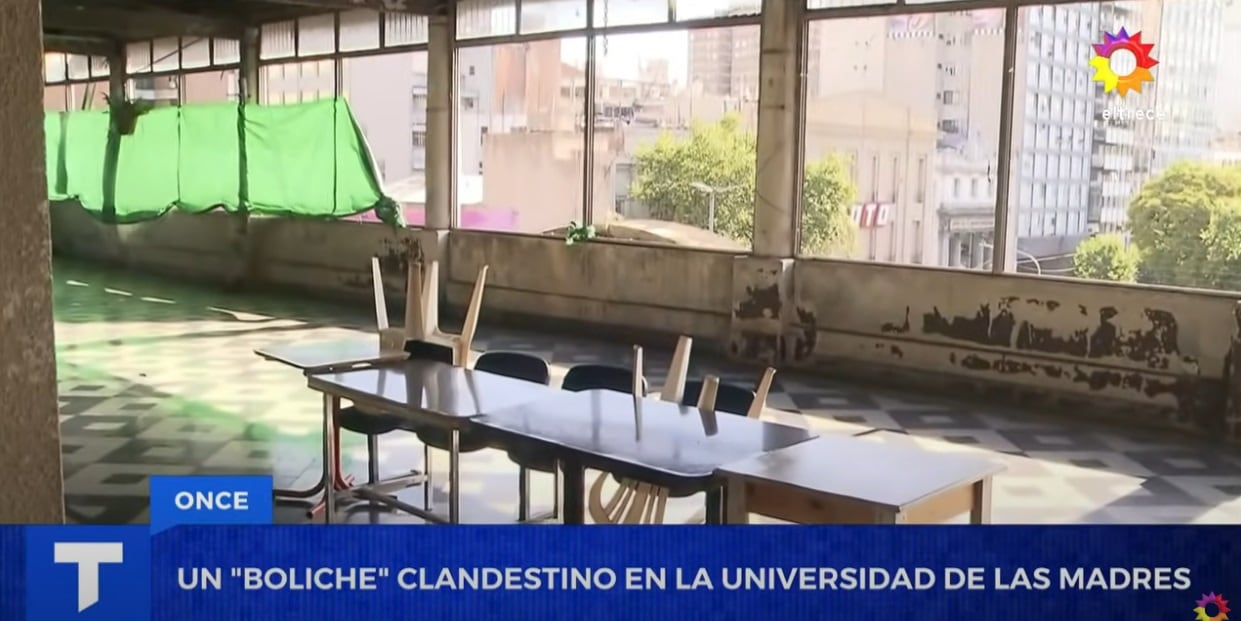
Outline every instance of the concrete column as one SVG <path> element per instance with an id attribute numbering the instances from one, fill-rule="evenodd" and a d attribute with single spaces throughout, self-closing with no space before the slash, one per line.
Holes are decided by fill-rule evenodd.
<path id="1" fill-rule="evenodd" d="M 961 242 L 960 235 L 956 234 L 950 234 L 949 237 L 948 262 L 948 267 L 961 267 Z"/>
<path id="2" fill-rule="evenodd" d="M 455 40 L 455 11 L 446 8 L 439 14 L 430 16 L 427 60 L 428 66 L 426 153 L 426 225 L 427 229 L 447 229 L 452 226 L 453 216 L 457 211 L 455 186 L 457 174 L 455 131 L 457 76 Z"/>
<path id="3" fill-rule="evenodd" d="M 971 236 L 971 267 L 974 269 L 982 269 L 986 259 L 985 255 L 986 251 L 983 238 L 981 234 L 976 233 Z"/>
<path id="4" fill-rule="evenodd" d="M 800 116 L 802 84 L 801 70 L 804 53 L 802 32 L 804 3 L 785 0 L 763 0 L 762 9 L 760 72 L 758 116 L 756 197 L 753 240 L 753 251 L 756 256 L 783 258 L 795 256 L 796 206 L 800 200 L 800 161 L 801 129 Z"/>
<path id="5" fill-rule="evenodd" d="M 952 246 L 951 244 L 952 234 L 948 232 L 944 232 L 940 234 L 940 250 L 935 265 L 940 266 L 948 266 L 950 253 Z"/>
<path id="6" fill-rule="evenodd" d="M 248 209 L 249 204 L 247 163 L 244 157 L 239 160 L 239 210 L 232 215 L 231 242 L 237 263 L 229 282 L 236 287 L 252 282 L 255 269 L 255 236 L 252 232 Z M 247 27 L 243 31 L 239 46 L 239 84 L 240 114 L 245 116 L 245 105 L 259 103 L 260 83 L 259 59 L 260 53 L 260 30 L 255 27 Z M 238 142 L 241 152 L 245 154 L 247 135 L 243 124 L 238 130 Z"/>
<path id="7" fill-rule="evenodd" d="M 0 479 L 0 523 L 64 523 L 64 513 L 53 324 L 52 319 L 51 254 L 45 169 L 42 98 L 43 83 L 40 0 L 4 0 L 0 5 L 0 90 L 5 96 L 0 99 L 0 183 L 5 191 L 5 224 L 0 227 L 0 379 L 0 399 L 5 404 L 0 415 L 0 471 L 8 474 Z"/>
<path id="8" fill-rule="evenodd" d="M 796 308 L 794 292 L 794 266 L 792 258 L 796 253 L 797 209 L 801 193 L 801 110 L 803 39 L 803 3 L 784 0 L 763 0 L 762 12 L 756 194 L 752 255 L 738 256 L 733 265 L 732 300 L 729 347 L 730 355 L 741 360 L 777 365 L 787 359 L 806 358 L 812 354 L 816 332 L 813 310 Z"/>

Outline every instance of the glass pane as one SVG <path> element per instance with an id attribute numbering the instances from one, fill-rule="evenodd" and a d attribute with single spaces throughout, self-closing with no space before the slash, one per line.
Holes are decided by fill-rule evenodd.
<path id="1" fill-rule="evenodd" d="M 428 41 L 428 20 L 426 16 L 408 14 L 388 13 L 384 17 L 384 28 L 385 38 L 384 42 L 386 46 L 421 44 Z"/>
<path id="2" fill-rule="evenodd" d="M 63 84 L 58 84 L 54 85 L 45 85 L 44 90 L 43 102 L 44 104 L 44 110 L 50 112 L 61 112 L 69 110 L 68 101 L 68 86 Z"/>
<path id="3" fill-rule="evenodd" d="M 67 76 L 66 59 L 65 54 L 56 52 L 46 52 L 44 58 L 45 82 L 60 82 L 65 80 Z"/>
<path id="4" fill-rule="evenodd" d="M 307 102 L 332 96 L 335 91 L 335 77 L 334 62 L 330 60 L 312 60 L 314 61 L 294 62 L 261 66 L 259 102 L 263 104 L 274 104 Z"/>
<path id="5" fill-rule="evenodd" d="M 806 144 L 801 234 L 803 255 L 989 270 L 993 246 L 1003 41 L 1002 29 L 981 27 L 1003 17 L 1002 11 L 982 11 L 814 21 L 810 27 L 807 65 Z"/>
<path id="6" fill-rule="evenodd" d="M 90 74 L 92 78 L 107 77 L 110 71 L 109 63 L 107 58 L 102 56 L 92 56 L 90 59 Z"/>
<path id="7" fill-rule="evenodd" d="M 67 57 L 67 68 L 68 78 L 72 80 L 89 79 L 89 57 L 70 53 Z"/>
<path id="8" fill-rule="evenodd" d="M 285 21 L 276 23 L 265 24 L 261 27 L 260 50 L 260 58 L 264 59 L 292 57 L 295 53 L 295 21 Z"/>
<path id="9" fill-rule="evenodd" d="M 330 14 L 306 17 L 298 19 L 297 43 L 299 56 L 330 54 L 335 51 L 335 14 Z"/>
<path id="10" fill-rule="evenodd" d="M 1022 8 L 1024 58 L 1016 70 L 1028 77 L 1020 82 L 1035 94 L 1015 111 L 1014 155 L 1023 163 L 1013 171 L 1014 184 L 1032 186 L 1028 199 L 1020 192 L 1009 201 L 1019 217 L 1017 270 L 1098 279 L 1236 291 L 1241 288 L 1241 265 L 1235 233 L 1241 194 L 1241 118 L 1236 102 L 1241 98 L 1241 69 L 1235 61 L 1241 50 L 1241 8 L 1227 3 L 1167 1 L 1150 3 L 1104 2 Z"/>
<path id="11" fill-rule="evenodd" d="M 596 85 L 593 222 L 607 225 L 607 235 L 742 252 L 751 247 L 754 206 L 756 101 L 759 55 L 759 27 L 753 26 L 603 36 L 597 40 L 598 73 Z"/>
<path id="12" fill-rule="evenodd" d="M 521 7 L 521 33 L 534 33 L 563 30 L 582 29 L 587 27 L 587 0 L 523 0 Z"/>
<path id="13" fill-rule="evenodd" d="M 594 26 L 601 27 L 661 23 L 667 23 L 670 18 L 670 0 L 594 0 Z"/>
<path id="14" fill-rule="evenodd" d="M 190 104 L 197 103 L 211 103 L 237 101 L 239 96 L 238 73 L 236 69 L 220 71 L 216 70 L 191 73 L 182 76 L 181 85 L 184 103 Z"/>
<path id="15" fill-rule="evenodd" d="M 217 38 L 213 40 L 213 50 L 214 54 L 213 61 L 215 65 L 232 64 L 240 62 L 240 46 L 239 41 L 232 39 L 221 39 Z"/>
<path id="16" fill-rule="evenodd" d="M 512 0 L 464 0 L 458 4 L 457 21 L 457 39 L 465 39 L 516 34 L 516 3 Z"/>
<path id="17" fill-rule="evenodd" d="M 386 193 L 403 206 L 407 225 L 419 226 L 425 223 L 426 52 L 406 52 L 342 59 L 342 90 L 365 137 L 376 169 L 383 180 Z M 355 220 L 377 221 L 373 212 L 350 218 Z"/>
<path id="18" fill-rule="evenodd" d="M 675 4 L 675 18 L 679 21 L 707 19 L 715 17 L 757 15 L 761 13 L 761 0 L 731 0 L 731 2 L 725 3 L 699 2 L 683 2 Z"/>
<path id="19" fill-rule="evenodd" d="M 109 87 L 106 81 L 85 82 L 65 85 L 65 104 L 67 110 L 102 110 L 107 108 L 107 102 L 106 97 Z"/>
<path id="20" fill-rule="evenodd" d="M 149 72 L 151 69 L 151 43 L 147 41 L 128 43 L 126 49 L 127 73 L 134 73 Z"/>
<path id="21" fill-rule="evenodd" d="M 583 219 L 583 133 L 585 40 L 576 38 L 460 49 L 459 58 L 458 152 L 460 176 L 458 185 L 459 223 L 462 228 L 539 233 L 552 231 Z"/>
<path id="22" fill-rule="evenodd" d="M 181 60 L 183 68 L 197 68 L 209 66 L 211 63 L 210 48 L 210 39 L 206 37 L 187 37 L 182 39 L 182 43 Z"/>
<path id="23" fill-rule="evenodd" d="M 154 102 L 158 105 L 174 105 L 180 100 L 179 89 L 179 77 L 175 75 L 165 75 L 161 76 L 144 76 L 132 78 L 129 82 L 129 97 L 133 100 L 145 100 Z"/>
<path id="24" fill-rule="evenodd" d="M 376 11 L 362 10 L 342 12 L 339 17 L 340 39 L 340 51 L 353 51 L 377 49 L 380 43 L 379 32 L 379 15 Z M 398 14 L 391 14 L 388 19 L 405 16 Z"/>
<path id="25" fill-rule="evenodd" d="M 874 5 L 895 4 L 895 2 L 888 0 L 807 0 L 807 7 L 810 9 L 820 9 L 846 7 L 855 6 Z"/>
<path id="26" fill-rule="evenodd" d="M 153 40 L 153 56 L 152 69 L 155 71 L 174 71 L 180 68 L 180 40 L 176 37 L 164 38 Z"/>

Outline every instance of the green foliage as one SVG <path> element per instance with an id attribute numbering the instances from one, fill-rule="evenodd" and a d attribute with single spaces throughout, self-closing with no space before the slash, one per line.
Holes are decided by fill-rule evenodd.
<path id="1" fill-rule="evenodd" d="M 641 147 L 635 154 L 635 176 L 630 190 L 632 196 L 647 205 L 653 218 L 686 224 L 705 229 L 709 228 L 709 197 L 691 184 L 701 184 L 719 189 L 715 196 L 715 231 L 749 247 L 752 241 L 756 169 L 756 139 L 754 134 L 741 128 L 737 116 L 728 116 L 717 122 L 695 124 L 686 138 L 664 133 L 654 143 Z M 855 190 L 838 157 L 807 164 L 803 210 L 803 251 L 817 254 L 851 250 L 854 239 L 850 210 Z"/>
<path id="2" fill-rule="evenodd" d="M 1184 162 L 1176 164 L 1144 185 L 1129 207 L 1129 220 L 1133 240 L 1142 250 L 1141 281 L 1153 283 L 1219 289 L 1241 289 L 1241 168 Z"/>
<path id="3" fill-rule="evenodd" d="M 592 225 L 582 225 L 572 220 L 567 227 L 565 240 L 567 245 L 589 241 L 596 237 L 596 228 Z"/>
<path id="4" fill-rule="evenodd" d="M 1126 244 L 1122 236 L 1114 234 L 1095 235 L 1085 240 L 1077 246 L 1073 257 L 1074 267 L 1074 275 L 1080 278 L 1103 280 L 1118 282 L 1136 282 L 1141 256 L 1136 246 Z"/>

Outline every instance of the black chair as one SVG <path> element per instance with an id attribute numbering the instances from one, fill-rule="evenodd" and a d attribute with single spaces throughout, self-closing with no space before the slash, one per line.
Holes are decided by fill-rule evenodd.
<path id="1" fill-rule="evenodd" d="M 484 353 L 475 362 L 474 366 L 475 370 L 546 385 L 550 383 L 550 369 L 548 363 L 539 357 L 529 354 L 514 352 L 497 351 Z"/>
<path id="2" fill-rule="evenodd" d="M 341 428 L 356 433 L 365 435 L 367 439 L 368 469 L 368 484 L 376 484 L 379 480 L 378 437 L 385 434 L 405 428 L 404 422 L 399 418 L 389 415 L 366 412 L 353 405 L 341 409 L 338 418 Z M 452 364 L 454 360 L 453 350 L 448 347 L 422 341 L 407 341 L 405 349 L 411 359 L 435 361 Z"/>
<path id="3" fill-rule="evenodd" d="M 715 411 L 742 416 L 746 416 L 753 404 L 756 395 L 754 391 L 732 384 L 721 383 L 718 386 L 716 397 Z M 696 407 L 699 401 L 704 382 L 699 379 L 685 383 L 682 405 Z"/>
<path id="4" fill-rule="evenodd" d="M 546 385 L 550 383 L 550 368 L 546 361 L 536 356 L 517 352 L 501 352 L 486 352 L 478 358 L 473 366 L 475 370 Z M 529 496 L 530 470 L 514 459 L 513 460 L 519 467 L 519 497 L 518 520 L 524 522 L 529 520 Z M 553 486 L 557 493 L 552 512 L 548 517 L 554 517 L 559 514 L 558 498 L 559 478 L 553 463 L 552 474 L 556 477 Z"/>
<path id="5" fill-rule="evenodd" d="M 581 364 L 573 367 L 566 373 L 561 388 L 567 391 L 575 392 L 600 389 L 611 390 L 628 394 L 632 392 L 634 379 L 632 370 L 627 368 L 615 366 L 598 364 Z M 641 388 L 642 396 L 646 396 L 648 388 L 646 379 L 641 377 Z"/>

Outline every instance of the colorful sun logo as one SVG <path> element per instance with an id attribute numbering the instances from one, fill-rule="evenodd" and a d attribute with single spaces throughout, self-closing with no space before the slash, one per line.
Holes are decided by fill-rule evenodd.
<path id="1" fill-rule="evenodd" d="M 1118 34 L 1106 33 L 1104 43 L 1092 45 L 1097 55 L 1089 61 L 1091 66 L 1095 68 L 1094 81 L 1103 83 L 1105 92 L 1118 91 L 1119 95 L 1124 96 L 1131 90 L 1141 93 L 1143 82 L 1154 82 L 1154 77 L 1149 70 L 1159 63 L 1151 55 L 1154 45 L 1142 43 L 1140 31 L 1130 36 L 1123 27 Z M 1114 54 L 1122 50 L 1130 52 L 1136 60 L 1136 67 L 1126 75 L 1118 75 L 1110 64 Z"/>
<path id="2" fill-rule="evenodd" d="M 1231 611 L 1227 602 L 1222 595 L 1218 595 L 1212 592 L 1208 594 L 1203 594 L 1201 598 L 1196 602 L 1196 606 L 1193 610 L 1196 614 L 1196 621 L 1228 621 L 1227 613 Z M 1216 614 L 1210 617 L 1207 612 L 1207 607 L 1213 605 L 1216 609 Z"/>

